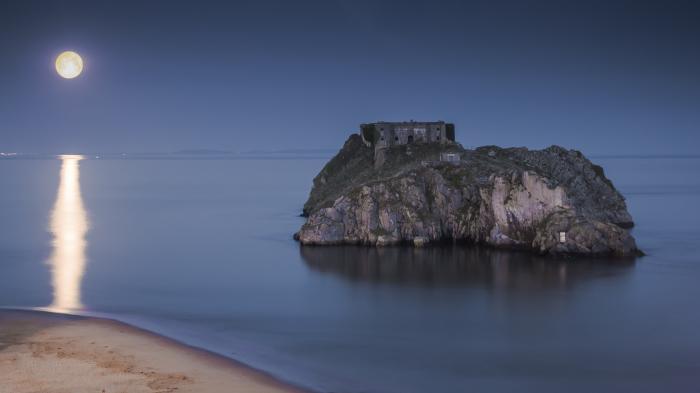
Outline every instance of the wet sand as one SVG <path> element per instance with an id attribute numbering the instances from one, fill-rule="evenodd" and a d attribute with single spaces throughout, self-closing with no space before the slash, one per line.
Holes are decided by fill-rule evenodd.
<path id="1" fill-rule="evenodd" d="M 277 381 L 263 373 L 216 355 L 184 345 L 164 337 L 115 321 L 30 311 L 0 311 L 0 393 L 40 392 L 44 393 L 119 392 L 137 393 L 196 392 L 285 393 L 300 393 L 304 391 Z"/>

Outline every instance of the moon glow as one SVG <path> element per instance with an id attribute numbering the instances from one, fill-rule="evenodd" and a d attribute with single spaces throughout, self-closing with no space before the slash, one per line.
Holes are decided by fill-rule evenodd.
<path id="1" fill-rule="evenodd" d="M 83 69 L 83 61 L 81 57 L 75 52 L 71 51 L 65 51 L 60 54 L 56 59 L 55 63 L 55 67 L 58 74 L 62 77 L 66 79 L 72 79 L 80 75 Z"/>

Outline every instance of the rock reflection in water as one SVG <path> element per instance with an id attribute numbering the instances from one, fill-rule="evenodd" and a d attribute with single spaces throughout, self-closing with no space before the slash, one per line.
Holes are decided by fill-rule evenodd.
<path id="1" fill-rule="evenodd" d="M 580 279 L 630 272 L 634 262 L 630 261 L 590 259 L 555 259 L 522 252 L 505 251 L 475 246 L 454 245 L 423 248 L 401 247 L 386 247 L 336 246 L 324 247 L 304 246 L 300 247 L 301 257 L 310 268 L 317 271 L 339 275 L 349 280 L 432 286 L 480 285 L 502 288 L 550 288 L 565 287 Z"/>

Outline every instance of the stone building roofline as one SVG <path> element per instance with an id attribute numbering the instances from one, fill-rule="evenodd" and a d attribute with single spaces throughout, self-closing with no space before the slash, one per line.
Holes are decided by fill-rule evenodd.
<path id="1" fill-rule="evenodd" d="M 364 142 L 369 146 L 374 146 L 375 150 L 401 145 L 428 143 L 436 143 L 443 144 L 455 141 L 455 131 L 454 124 L 442 121 L 424 122 L 417 122 L 412 120 L 408 122 L 386 122 L 382 121 L 374 123 L 369 123 L 361 124 L 359 132 L 362 137 Z"/>
<path id="2" fill-rule="evenodd" d="M 446 124 L 445 121 L 440 120 L 436 121 L 417 121 L 411 120 L 409 121 L 381 121 L 370 123 L 364 123 L 367 124 L 391 124 L 402 125 L 423 124 Z"/>

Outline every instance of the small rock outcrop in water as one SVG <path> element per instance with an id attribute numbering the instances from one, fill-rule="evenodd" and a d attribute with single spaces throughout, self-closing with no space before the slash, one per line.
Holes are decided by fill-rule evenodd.
<path id="1" fill-rule="evenodd" d="M 602 168 L 593 164 L 579 152 L 554 146 L 541 150 L 488 146 L 466 151 L 458 143 L 406 145 L 377 150 L 367 145 L 359 135 L 351 135 L 337 155 L 329 161 L 316 178 L 304 211 L 307 221 L 294 237 L 305 245 L 359 244 L 381 246 L 405 243 L 421 246 L 442 241 L 463 241 L 489 245 L 500 248 L 530 249 L 542 254 L 584 254 L 632 256 L 639 254 L 634 240 L 628 230 L 634 225 L 623 197 L 605 176 Z"/>

